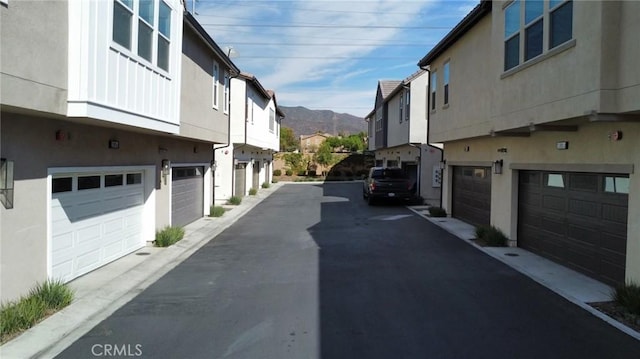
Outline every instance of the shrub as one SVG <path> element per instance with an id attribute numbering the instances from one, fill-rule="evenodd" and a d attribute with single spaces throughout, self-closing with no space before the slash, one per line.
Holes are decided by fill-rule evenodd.
<path id="1" fill-rule="evenodd" d="M 508 239 L 502 231 L 494 226 L 487 227 L 481 226 L 476 229 L 476 234 L 478 239 L 483 240 L 486 244 L 488 246 L 498 247 L 502 247 L 506 246 Z"/>
<path id="2" fill-rule="evenodd" d="M 306 170 L 301 170 L 303 171 L 298 171 L 297 174 L 297 176 L 306 176 Z"/>
<path id="3" fill-rule="evenodd" d="M 183 238 L 185 233 L 183 227 L 172 227 L 168 226 L 161 230 L 162 231 L 157 231 L 155 239 L 155 245 L 159 247 L 167 247 L 179 241 Z"/>
<path id="4" fill-rule="evenodd" d="M 428 208 L 429 213 L 431 217 L 446 217 L 447 215 L 446 211 L 443 208 L 439 207 L 432 206 Z"/>
<path id="5" fill-rule="evenodd" d="M 277 169 L 273 171 L 273 175 L 276 176 L 280 176 L 282 175 L 282 171 L 279 169 Z"/>
<path id="6" fill-rule="evenodd" d="M 272 178 L 272 183 L 275 183 L 273 184 L 278 183 L 278 180 L 274 178 L 273 180 Z"/>
<path id="7" fill-rule="evenodd" d="M 228 204 L 233 205 L 237 205 L 241 204 L 242 200 L 242 198 L 238 196 L 234 196 L 230 197 L 227 203 Z"/>
<path id="8" fill-rule="evenodd" d="M 270 184 L 267 182 L 263 182 L 265 183 L 262 183 L 261 187 L 264 189 L 266 189 L 270 187 Z"/>
<path id="9" fill-rule="evenodd" d="M 258 190 L 255 188 L 251 188 L 249 191 L 249 195 L 252 195 L 253 196 L 257 194 Z"/>
<path id="10" fill-rule="evenodd" d="M 286 176 L 291 176 L 293 175 L 293 171 L 291 169 L 287 169 L 285 172 Z"/>
<path id="11" fill-rule="evenodd" d="M 5 303 L 0 306 L 0 342 L 4 343 L 16 334 L 28 329 L 40 321 L 48 315 L 63 308 L 71 303 L 73 299 L 73 291 L 65 284 L 58 280 L 53 281 L 47 281 L 38 285 L 30 291 L 28 296 L 22 298 L 16 302 Z"/>
<path id="12" fill-rule="evenodd" d="M 210 214 L 208 214 L 212 217 L 220 217 L 225 213 L 225 209 L 221 206 L 211 206 L 210 209 Z"/>
<path id="13" fill-rule="evenodd" d="M 60 280 L 50 280 L 37 285 L 28 295 L 41 299 L 46 304 L 48 309 L 53 309 L 58 310 L 63 308 L 70 304 L 73 299 L 73 291 Z"/>
<path id="14" fill-rule="evenodd" d="M 614 289 L 613 298 L 616 303 L 624 307 L 631 313 L 636 315 L 640 315 L 640 285 L 633 283 L 628 283 L 619 286 Z"/>

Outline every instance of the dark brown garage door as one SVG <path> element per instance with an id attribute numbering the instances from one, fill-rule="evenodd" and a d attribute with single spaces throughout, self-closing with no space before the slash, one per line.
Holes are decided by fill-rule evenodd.
<path id="1" fill-rule="evenodd" d="M 624 175 L 559 172 L 520 171 L 519 178 L 518 246 L 524 248 L 586 274 L 603 282 L 614 285 L 624 282 L 625 270 L 629 177 Z"/>
<path id="2" fill-rule="evenodd" d="M 490 224 L 491 182 L 491 168 L 481 167 L 454 167 L 453 178 L 453 197 L 452 216 L 477 226 Z"/>
<path id="3" fill-rule="evenodd" d="M 172 226 L 182 226 L 192 222 L 202 217 L 203 213 L 204 188 L 203 171 L 203 167 L 173 167 L 172 172 Z"/>

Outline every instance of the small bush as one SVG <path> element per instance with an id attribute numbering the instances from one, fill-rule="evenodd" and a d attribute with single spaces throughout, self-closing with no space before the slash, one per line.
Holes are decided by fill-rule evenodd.
<path id="1" fill-rule="evenodd" d="M 211 206 L 210 209 L 210 214 L 208 214 L 212 217 L 220 217 L 225 213 L 225 209 L 221 206 Z"/>
<path id="2" fill-rule="evenodd" d="M 613 298 L 616 303 L 624 307 L 631 313 L 636 315 L 640 315 L 640 285 L 633 283 L 628 283 L 616 287 L 613 294 Z"/>
<path id="3" fill-rule="evenodd" d="M 278 180 L 274 178 L 273 180 L 272 178 L 272 183 L 275 183 L 273 184 L 278 183 Z"/>
<path id="4" fill-rule="evenodd" d="M 185 233 L 183 227 L 172 227 L 168 226 L 161 230 L 162 231 L 157 231 L 155 239 L 155 245 L 159 247 L 167 247 L 179 241 L 183 238 Z"/>
<path id="5" fill-rule="evenodd" d="M 270 184 L 267 182 L 263 182 L 265 183 L 262 183 L 261 187 L 264 189 L 266 189 L 270 187 Z"/>
<path id="6" fill-rule="evenodd" d="M 234 205 L 240 205 L 242 201 L 242 198 L 238 196 L 231 196 L 227 202 L 227 204 Z"/>
<path id="7" fill-rule="evenodd" d="M 507 241 L 508 239 L 502 231 L 494 226 L 487 227 L 481 226 L 476 229 L 477 238 L 485 242 L 487 246 L 498 247 L 503 247 L 507 245 Z"/>
<path id="8" fill-rule="evenodd" d="M 439 207 L 432 206 L 428 208 L 429 213 L 431 217 L 446 217 L 447 215 L 446 211 L 443 208 Z"/>
<path id="9" fill-rule="evenodd" d="M 285 172 L 286 176 L 291 176 L 293 175 L 293 171 L 291 169 L 287 169 Z"/>
<path id="10" fill-rule="evenodd" d="M 306 171 L 298 171 L 297 175 L 300 176 L 306 176 Z"/>
<path id="11" fill-rule="evenodd" d="M 30 291 L 29 295 L 41 299 L 46 305 L 48 309 L 60 310 L 70 304 L 73 299 L 73 291 L 65 285 L 65 283 L 60 280 L 49 280 L 36 286 L 35 288 Z"/>
<path id="12" fill-rule="evenodd" d="M 60 281 L 48 281 L 38 285 L 30 291 L 28 296 L 14 302 L 5 303 L 0 306 L 0 342 L 4 343 L 10 339 L 15 335 L 30 328 L 47 316 L 63 308 L 71 303 L 73 299 L 73 292 L 67 285 Z"/>
<path id="13" fill-rule="evenodd" d="M 273 172 L 274 177 L 275 176 L 280 176 L 282 175 L 282 171 L 279 169 L 275 170 Z"/>
<path id="14" fill-rule="evenodd" d="M 257 194 L 258 190 L 255 188 L 251 188 L 249 191 L 249 195 L 253 196 Z"/>

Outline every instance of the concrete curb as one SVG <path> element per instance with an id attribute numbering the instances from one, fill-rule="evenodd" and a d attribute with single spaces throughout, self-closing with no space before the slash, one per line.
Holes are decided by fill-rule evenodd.
<path id="1" fill-rule="evenodd" d="M 260 189 L 257 195 L 244 197 L 242 203 L 218 218 L 205 217 L 190 224 L 185 227 L 185 237 L 173 246 L 163 249 L 145 247 L 71 282 L 70 286 L 82 294 L 72 304 L 51 316 L 0 347 L 0 356 L 4 359 L 16 359 L 54 357 L 144 290 L 203 246 L 233 224 L 263 200 L 282 187 L 283 183 L 275 183 L 269 189 Z M 91 276 L 103 278 L 101 282 L 93 285 L 89 288 L 82 288 L 89 282 Z M 118 267 L 123 260 L 133 262 L 123 269 Z M 154 252 L 145 258 L 139 259 L 132 256 Z M 116 272 L 128 275 L 124 282 Z M 82 280 L 83 284 L 76 283 Z"/>

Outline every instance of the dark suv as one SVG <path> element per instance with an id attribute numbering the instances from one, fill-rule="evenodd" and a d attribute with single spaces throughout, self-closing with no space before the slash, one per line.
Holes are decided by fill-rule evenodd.
<path id="1" fill-rule="evenodd" d="M 401 168 L 389 167 L 372 167 L 364 183 L 363 190 L 363 198 L 367 200 L 370 206 L 377 200 L 392 200 L 411 201 L 414 197 L 414 184 L 407 175 Z"/>

